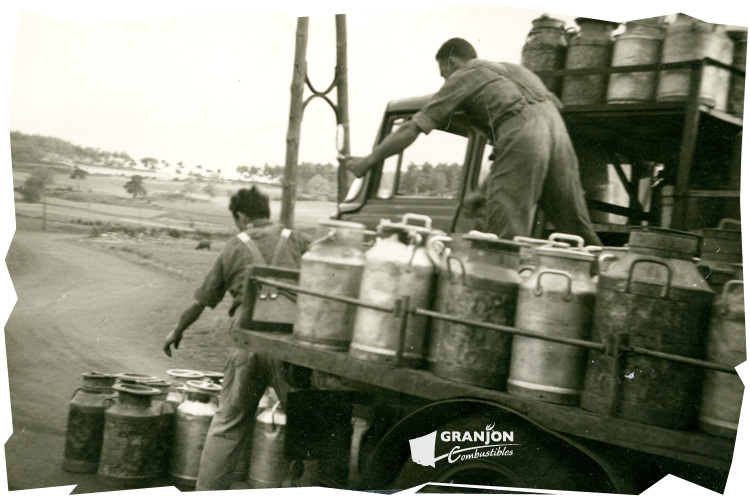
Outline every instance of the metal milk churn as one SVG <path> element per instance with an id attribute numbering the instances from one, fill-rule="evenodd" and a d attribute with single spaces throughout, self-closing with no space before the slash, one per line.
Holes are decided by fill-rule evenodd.
<path id="1" fill-rule="evenodd" d="M 736 367 L 747 359 L 744 308 L 744 285 L 742 280 L 731 280 L 725 284 L 721 294 L 714 303 L 710 329 L 706 349 L 706 360 Z M 711 370 L 704 370 L 703 389 L 698 421 L 699 428 L 703 431 L 712 434 L 731 438 L 736 436 L 744 390 L 743 384 L 737 373 L 728 373 Z"/>
<path id="2" fill-rule="evenodd" d="M 379 238 L 371 249 L 366 252 L 364 269 L 359 296 L 361 301 L 389 309 L 394 307 L 397 300 L 408 296 L 408 306 L 414 308 L 429 309 L 433 296 L 435 269 L 425 246 L 427 239 L 432 231 L 430 217 L 412 214 L 405 214 L 400 224 L 382 220 L 378 228 Z M 425 335 L 428 321 L 424 316 L 410 316 L 402 331 L 401 321 L 395 313 L 358 306 L 349 354 L 358 359 L 380 362 L 394 362 L 398 359 L 397 352 L 401 352 L 400 365 L 416 368 L 421 367 L 424 361 Z M 425 226 L 417 226 L 408 223 L 417 220 L 422 221 Z"/>
<path id="3" fill-rule="evenodd" d="M 522 49 L 521 65 L 534 72 L 552 70 L 558 70 L 564 67 L 568 42 L 566 34 L 564 21 L 552 18 L 545 14 L 532 21 L 532 28 Z M 546 77 L 542 79 L 548 90 L 559 96 L 562 81 L 560 77 Z"/>
<path id="4" fill-rule="evenodd" d="M 220 386 L 209 381 L 191 381 L 187 381 L 186 398 L 178 407 L 176 411 L 171 460 L 169 470 L 169 475 L 174 482 L 183 486 L 194 487 L 197 479 L 201 455 L 211 421 L 218 408 L 214 400 L 221 389 Z"/>
<path id="5" fill-rule="evenodd" d="M 82 374 L 83 382 L 81 387 L 75 391 L 70 403 L 67 424 L 64 457 L 62 467 L 65 471 L 94 474 L 98 469 L 104 429 L 104 413 L 106 408 L 114 402 L 115 393 L 112 387 L 116 376 L 102 373 L 90 372 Z"/>
<path id="6" fill-rule="evenodd" d="M 170 376 L 171 384 L 166 400 L 178 405 L 184 401 L 185 396 L 186 382 L 193 380 L 199 380 L 205 378 L 205 374 L 199 371 L 187 369 L 169 369 L 165 372 Z"/>
<path id="7" fill-rule="evenodd" d="M 657 19 L 627 22 L 625 32 L 615 36 L 611 67 L 655 64 L 660 63 L 662 43 L 664 36 L 664 24 Z M 610 75 L 607 93 L 607 103 L 633 103 L 652 102 L 655 97 L 658 74 L 656 71 L 644 72 L 614 73 Z"/>
<path id="8" fill-rule="evenodd" d="M 253 437 L 248 480 L 252 488 L 276 488 L 284 486 L 290 479 L 290 463 L 284 459 L 284 445 L 286 425 L 286 415 L 281 409 L 278 402 L 273 407 L 263 411 L 256 417 Z"/>
<path id="9" fill-rule="evenodd" d="M 730 89 L 728 99 L 727 111 L 732 114 L 741 118 L 743 117 L 744 111 L 745 77 L 738 75 L 731 75 Z M 729 31 L 728 35 L 734 42 L 734 48 L 732 60 L 732 66 L 744 72 L 746 71 L 747 46 L 748 33 L 747 29 L 735 31 Z"/>
<path id="10" fill-rule="evenodd" d="M 612 35 L 613 30 L 617 27 L 618 23 L 587 18 L 576 18 L 576 22 L 581 30 L 570 40 L 566 58 L 565 69 L 598 68 L 607 68 L 610 64 L 613 44 Z M 603 103 L 605 99 L 607 90 L 607 74 L 597 75 L 566 76 L 563 81 L 561 100 L 564 105 L 582 105 Z"/>
<path id="11" fill-rule="evenodd" d="M 728 65 L 732 63 L 733 43 L 722 26 L 707 23 L 683 14 L 678 14 L 676 21 L 668 26 L 662 49 L 662 63 L 670 63 L 711 58 Z M 706 66 L 703 71 L 699 94 L 699 101 L 718 110 L 725 110 L 729 91 L 730 73 L 715 66 Z M 657 102 L 686 101 L 690 93 L 691 69 L 679 69 L 677 70 L 664 70 L 660 72 L 656 96 Z"/>
<path id="12" fill-rule="evenodd" d="M 299 286 L 313 291 L 351 298 L 358 298 L 364 266 L 363 246 L 365 226 L 358 223 L 339 221 L 326 221 L 319 224 L 318 237 L 301 258 Z M 297 294 L 297 317 L 294 327 L 294 339 L 298 342 L 329 350 L 347 350 L 351 339 L 357 306 L 304 294 Z"/>
<path id="13" fill-rule="evenodd" d="M 695 234 L 659 228 L 639 227 L 631 231 L 629 241 L 630 254 L 613 263 L 599 277 L 591 340 L 605 344 L 604 351 L 590 350 L 581 407 L 596 413 L 613 415 L 627 420 L 676 429 L 688 427 L 697 415 L 702 369 L 689 364 L 639 353 L 639 349 L 697 359 L 703 359 L 710 310 L 714 294 L 693 263 L 700 244 L 700 237 Z"/>
<path id="14" fill-rule="evenodd" d="M 518 272 L 520 243 L 500 239 L 494 235 L 469 233 L 463 236 L 462 241 L 453 241 L 453 252 L 446 258 L 446 268 L 440 270 L 438 295 L 444 299 L 438 302 L 438 311 L 458 318 L 512 327 L 515 317 L 516 301 L 520 279 Z M 442 325 L 433 330 L 430 340 L 430 358 L 432 372 L 441 377 L 478 386 L 504 390 L 507 377 L 512 335 L 441 320 Z"/>
<path id="15" fill-rule="evenodd" d="M 595 256 L 585 251 L 544 248 L 537 250 L 539 264 L 531 275 L 522 280 L 519 287 L 515 321 L 515 327 L 556 337 L 583 340 L 589 340 L 596 292 L 596 285 L 592 278 L 595 260 Z M 507 389 L 510 393 L 561 404 L 578 405 L 582 393 L 587 352 L 585 348 L 515 335 L 513 340 Z"/>
<path id="16" fill-rule="evenodd" d="M 117 402 L 105 412 L 105 428 L 98 474 L 125 487 L 145 487 L 159 474 L 155 456 L 162 428 L 160 424 L 161 416 L 157 406 L 152 404 L 151 398 L 159 394 L 159 390 L 141 385 L 123 383 L 112 386 L 118 393 Z"/>

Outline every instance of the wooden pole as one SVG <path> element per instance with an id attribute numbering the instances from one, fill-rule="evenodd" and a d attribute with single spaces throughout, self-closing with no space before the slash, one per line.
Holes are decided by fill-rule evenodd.
<path id="1" fill-rule="evenodd" d="M 280 219 L 281 224 L 288 228 L 293 228 L 297 178 L 297 169 L 299 149 L 301 125 L 303 113 L 303 96 L 306 77 L 306 55 L 309 21 L 307 17 L 300 17 L 297 24 L 294 68 L 291 89 L 291 98 L 288 129 L 286 141 L 286 159 L 282 184 L 282 199 Z"/>
<path id="2" fill-rule="evenodd" d="M 348 90 L 347 42 L 346 19 L 346 15 L 340 14 L 335 16 L 337 47 L 336 83 L 337 89 L 337 105 L 338 111 L 337 118 L 337 122 L 343 130 L 343 143 L 342 148 L 339 152 L 341 156 L 345 158 L 350 155 L 350 134 L 349 123 Z M 338 175 L 338 201 L 342 202 L 348 190 L 349 182 L 349 176 L 345 167 L 346 160 L 340 160 Z"/>

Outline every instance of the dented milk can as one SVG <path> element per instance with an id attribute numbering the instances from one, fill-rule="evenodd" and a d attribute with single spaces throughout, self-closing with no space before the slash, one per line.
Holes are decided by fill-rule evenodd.
<path id="1" fill-rule="evenodd" d="M 75 391 L 70 403 L 67 424 L 64 457 L 62 468 L 67 471 L 93 474 L 97 472 L 102 444 L 104 428 L 104 413 L 106 408 L 114 403 L 115 392 L 112 388 L 116 376 L 97 372 L 82 373 L 83 385 Z"/>
<path id="2" fill-rule="evenodd" d="M 263 411 L 256 417 L 253 437 L 248 480 L 252 488 L 278 488 L 286 485 L 290 480 L 290 462 L 284 459 L 284 443 L 286 432 L 286 414 L 280 409 L 280 404 L 276 403 L 273 407 Z"/>
<path id="3" fill-rule="evenodd" d="M 112 386 L 118 393 L 117 403 L 105 411 L 105 427 L 100 461 L 98 473 L 105 478 L 125 487 L 147 487 L 158 474 L 158 467 L 155 463 L 161 429 L 161 416 L 157 406 L 152 404 L 152 398 L 159 394 L 159 390 L 141 385 L 123 383 Z"/>
<path id="4" fill-rule="evenodd" d="M 721 295 L 715 300 L 706 350 L 706 361 L 737 367 L 746 360 L 746 340 L 744 311 L 744 283 L 739 280 L 731 280 L 724 285 Z M 698 421 L 699 427 L 702 431 L 712 434 L 732 438 L 736 436 L 743 396 L 744 386 L 737 373 L 727 373 L 706 369 L 704 373 L 702 397 Z"/>
<path id="5" fill-rule="evenodd" d="M 587 18 L 576 18 L 576 22 L 581 29 L 570 41 L 567 51 L 565 69 L 606 68 L 610 65 L 613 44 L 612 35 L 613 30 L 617 27 L 617 23 Z M 564 105 L 583 105 L 604 103 L 606 95 L 608 78 L 606 74 L 566 76 L 563 81 L 561 100 Z"/>
<path id="6" fill-rule="evenodd" d="M 532 21 L 532 28 L 528 34 L 526 41 L 522 49 L 521 65 L 534 72 L 564 69 L 566 53 L 568 43 L 564 21 L 552 18 L 545 14 L 542 16 Z M 558 77 L 546 77 L 541 79 L 549 91 L 559 96 L 562 79 Z"/>
<path id="7" fill-rule="evenodd" d="M 440 269 L 439 296 L 447 299 L 440 302 L 438 307 L 440 312 L 462 319 L 507 326 L 512 326 L 515 318 L 516 301 L 520 279 L 518 272 L 520 243 L 500 239 L 495 235 L 470 233 L 462 237 L 463 241 L 454 241 L 453 252 L 446 258 L 446 269 Z M 486 388 L 504 389 L 507 377 L 512 335 L 483 328 L 468 326 L 448 321 L 441 321 L 442 325 L 434 330 L 430 342 L 431 369 L 437 376 Z"/>
<path id="8" fill-rule="evenodd" d="M 431 303 L 434 284 L 434 266 L 428 254 L 425 244 L 432 231 L 430 217 L 406 213 L 401 223 L 382 221 L 378 228 L 379 238 L 371 249 L 366 252 L 364 269 L 359 296 L 361 301 L 386 309 L 394 308 L 397 301 L 407 296 L 411 308 L 429 309 Z M 401 365 L 416 368 L 422 367 L 424 360 L 425 334 L 428 322 L 426 317 L 413 315 L 402 328 L 402 321 L 397 314 L 384 310 L 359 306 L 357 311 L 349 354 L 358 359 L 387 363 L 399 360 Z M 423 222 L 424 226 L 413 225 L 408 223 L 417 220 Z"/>
<path id="9" fill-rule="evenodd" d="M 596 290 L 596 285 L 593 280 L 595 256 L 582 250 L 546 249 L 537 250 L 539 264 L 532 274 L 520 282 L 514 327 L 566 339 L 589 340 Z M 516 335 L 513 338 L 507 392 L 561 404 L 578 405 L 583 387 L 586 358 L 586 348 Z"/>
<path id="10" fill-rule="evenodd" d="M 359 293 L 364 265 L 363 247 L 365 228 L 363 224 L 333 220 L 320 223 L 318 230 L 318 238 L 311 243 L 307 252 L 302 256 L 300 268 L 299 287 L 327 294 L 357 299 Z M 295 323 L 293 336 L 297 342 L 329 350 L 347 350 L 351 339 L 356 310 L 356 306 L 342 302 L 300 293 L 297 298 L 297 318 Z"/>
<path id="11" fill-rule="evenodd" d="M 195 487 L 201 456 L 210 424 L 217 409 L 215 399 L 221 389 L 220 386 L 209 381 L 188 381 L 185 394 L 186 398 L 178 407 L 176 411 L 171 461 L 169 471 L 169 476 L 176 484 L 189 487 Z"/>
<path id="12" fill-rule="evenodd" d="M 629 241 L 630 254 L 613 263 L 599 277 L 591 340 L 603 343 L 604 351 L 590 350 L 581 408 L 597 413 L 610 415 L 637 422 L 676 429 L 688 427 L 697 417 L 702 370 L 697 366 L 632 351 L 640 349 L 697 359 L 703 359 L 711 305 L 714 294 L 699 272 L 693 261 L 698 253 L 701 238 L 695 234 L 659 228 L 639 227 L 631 231 Z"/>

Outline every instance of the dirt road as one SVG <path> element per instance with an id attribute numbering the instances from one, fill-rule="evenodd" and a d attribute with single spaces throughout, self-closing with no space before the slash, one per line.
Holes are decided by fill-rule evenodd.
<path id="1" fill-rule="evenodd" d="M 19 299 L 5 328 L 13 428 L 13 434 L 5 445 L 9 490 L 79 484 L 78 492 L 101 491 L 108 489 L 97 477 L 64 472 L 60 467 L 63 455 L 68 404 L 75 389 L 80 386 L 80 374 L 89 371 L 113 373 L 132 372 L 162 375 L 167 368 L 184 368 L 196 361 L 184 355 L 169 359 L 161 352 L 161 343 L 191 294 L 193 286 L 156 269 L 138 265 L 111 255 L 76 245 L 70 235 L 19 231 L 15 236 L 6 261 Z"/>

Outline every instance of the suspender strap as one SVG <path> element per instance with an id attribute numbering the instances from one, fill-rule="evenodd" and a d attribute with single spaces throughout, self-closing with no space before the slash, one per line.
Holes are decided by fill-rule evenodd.
<path id="1" fill-rule="evenodd" d="M 259 265 L 266 265 L 266 261 L 259 250 L 257 246 L 253 241 L 248 234 L 243 231 L 237 235 L 237 236 L 247 247 L 253 256 L 253 258 Z M 281 232 L 273 256 L 272 261 L 270 265 L 276 265 L 281 257 L 291 234 L 291 230 L 285 227 Z"/>

